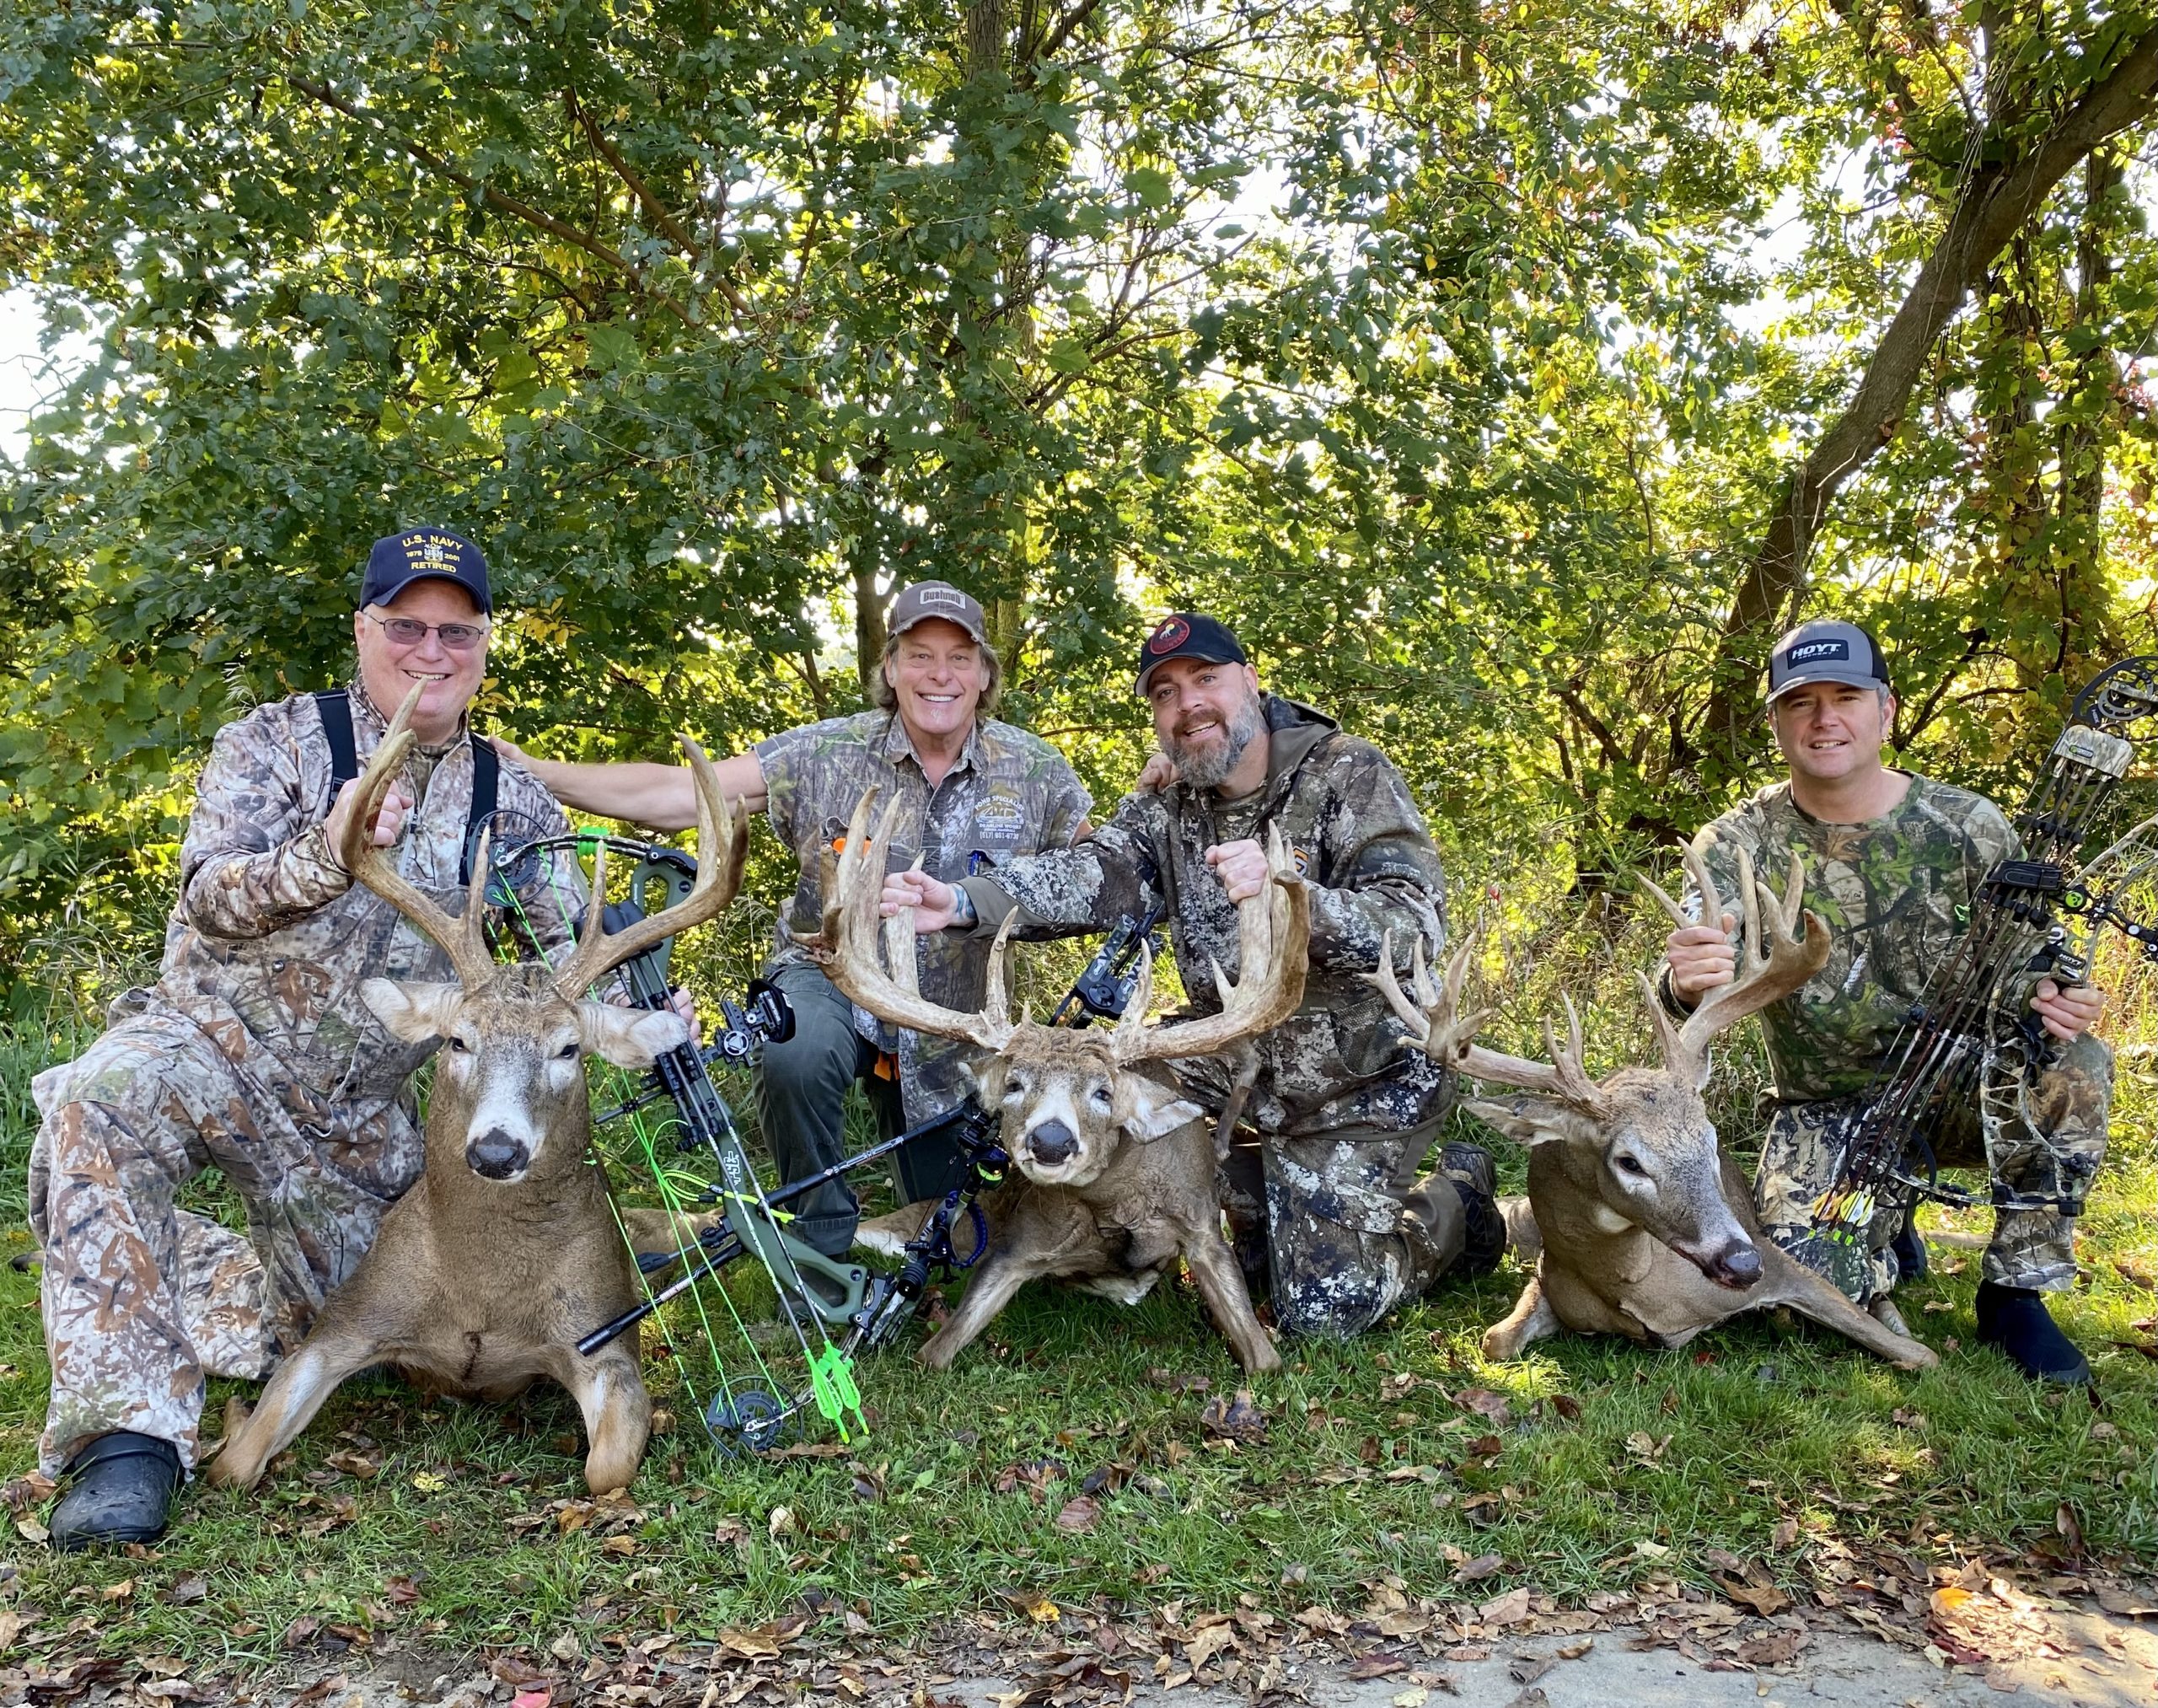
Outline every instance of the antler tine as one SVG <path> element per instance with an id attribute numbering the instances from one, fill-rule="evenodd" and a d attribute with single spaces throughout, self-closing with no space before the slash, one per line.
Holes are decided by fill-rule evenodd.
<path id="1" fill-rule="evenodd" d="M 1817 913 L 1801 909 L 1796 920 L 1786 922 L 1802 900 L 1803 872 L 1795 860 L 1790 889 L 1781 900 L 1754 879 L 1750 855 L 1742 848 L 1737 851 L 1740 886 L 1746 908 L 1737 972 L 1733 981 L 1708 992 L 1679 1030 L 1672 1071 L 1688 1072 L 1698 1084 L 1706 1080 L 1712 1039 L 1744 1018 L 1799 989 L 1826 963 L 1831 948 L 1828 930 Z"/>
<path id="2" fill-rule="evenodd" d="M 1424 962 L 1422 940 L 1420 936 L 1415 948 L 1411 986 L 1415 993 L 1415 1001 L 1405 991 L 1393 968 L 1391 930 L 1383 932 L 1377 970 L 1361 976 L 1380 991 L 1396 1015 L 1416 1036 L 1404 1035 L 1401 1041 L 1410 1047 L 1423 1049 L 1433 1025 L 1430 1012 L 1437 993 L 1425 994 L 1430 978 Z M 1451 967 L 1448 980 L 1449 994 L 1458 994 L 1452 984 Z M 1468 945 L 1456 958 L 1457 966 L 1464 960 Z"/>
<path id="3" fill-rule="evenodd" d="M 427 685 L 416 684 L 397 711 L 361 776 L 355 808 L 345 824 L 338 857 L 357 881 L 392 905 L 446 952 L 459 984 L 470 991 L 491 982 L 496 969 L 484 937 L 484 897 L 488 878 L 487 839 L 484 832 L 462 915 L 454 917 L 396 870 L 394 857 L 373 843 L 372 829 L 390 786 L 400 772 L 416 739 L 409 726 L 410 717 Z"/>
<path id="4" fill-rule="evenodd" d="M 712 762 L 699 744 L 685 734 L 680 742 L 694 777 L 696 805 L 698 869 L 690 894 L 679 903 L 609 934 L 604 922 L 607 850 L 604 841 L 595 853 L 592 896 L 584 930 L 568 960 L 556 972 L 553 981 L 558 992 L 572 1002 L 582 997 L 593 983 L 625 962 L 657 943 L 714 918 L 730 905 L 739 888 L 747 849 L 748 814 L 732 811 Z"/>
<path id="5" fill-rule="evenodd" d="M 1267 855 L 1270 879 L 1259 893 L 1238 904 L 1239 979 L 1232 986 L 1215 965 L 1216 986 L 1223 1003 L 1219 1012 L 1173 1027 L 1154 1027 L 1116 1033 L 1118 1060 L 1126 1062 L 1212 1054 L 1272 1029 L 1293 1014 L 1302 1004 L 1308 956 L 1311 889 L 1296 873 L 1278 827 L 1270 827 Z"/>
<path id="6" fill-rule="evenodd" d="M 933 1035 L 964 1039 L 987 1050 L 1000 1050 L 1012 1037 L 1002 965 L 1012 920 L 1007 919 L 992 948 L 988 996 L 984 1012 L 969 1014 L 929 1002 L 920 995 L 913 908 L 903 908 L 879 928 L 880 901 L 892 832 L 901 803 L 896 796 L 885 809 L 874 837 L 868 834 L 869 816 L 881 791 L 873 787 L 865 792 L 853 811 L 836 866 L 826 876 L 823 931 L 808 948 L 848 1000 L 887 1023 Z M 886 954 L 878 953 L 881 935 Z"/>

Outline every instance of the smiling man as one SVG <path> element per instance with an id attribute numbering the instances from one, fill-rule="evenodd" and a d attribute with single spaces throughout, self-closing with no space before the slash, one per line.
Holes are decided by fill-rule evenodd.
<path id="1" fill-rule="evenodd" d="M 928 873 L 954 878 L 1044 849 L 1066 846 L 1083 834 L 1091 798 L 1066 761 L 1039 737 L 991 718 L 1002 675 L 978 602 L 949 583 L 927 581 L 903 589 L 888 612 L 888 644 L 869 684 L 873 710 L 784 731 L 718 764 L 722 790 L 765 816 L 799 862 L 797 893 L 778 918 L 776 949 L 765 973 L 786 994 L 797 1018 L 793 1038 L 763 1047 L 754 1081 L 761 1129 L 783 1181 L 799 1179 L 845 1159 L 844 1101 L 848 1085 L 862 1082 L 887 1136 L 949 1110 L 967 1095 L 963 1045 L 887 1027 L 847 1002 L 798 942 L 821 930 L 823 868 L 867 788 L 901 803 L 890 849 L 897 867 L 921 857 Z M 687 769 L 654 764 L 593 765 L 528 760 L 562 801 L 577 808 L 671 831 L 694 823 L 695 794 Z M 951 937 L 923 943 L 917 971 L 923 996 L 949 1008 L 976 1009 L 985 998 L 989 944 Z M 798 1201 L 793 1231 L 826 1254 L 844 1254 L 855 1238 L 859 1205 L 845 1180 L 834 1179 Z M 922 1138 L 894 1152 L 892 1167 L 905 1203 L 941 1195 L 961 1178 L 957 1149 Z M 921 1219 L 903 1210 L 891 1226 L 911 1236 Z M 867 1236 L 888 1247 L 890 1228 Z"/>
<path id="2" fill-rule="evenodd" d="M 328 1292 L 354 1270 L 389 1206 L 419 1176 L 424 1152 L 409 1080 L 432 1049 L 394 1039 L 358 997 L 364 978 L 446 978 L 448 956 L 346 872 L 336 852 L 358 798 L 357 776 L 394 712 L 416 687 L 415 754 L 372 829 L 377 846 L 399 846 L 399 870 L 454 912 L 463 908 L 462 864 L 470 824 L 496 803 L 552 830 L 566 826 L 545 788 L 469 733 L 465 713 L 486 670 L 491 599 L 485 558 L 469 540 L 442 529 L 421 529 L 378 541 L 368 557 L 352 628 L 357 668 L 349 689 L 267 703 L 219 733 L 199 781 L 158 981 L 115 1002 L 110 1029 L 77 1061 L 39 1075 L 33 1089 L 42 1119 L 30 1163 L 30 1217 L 42 1250 L 42 1305 L 52 1385 L 40 1463 L 72 1480 L 48 1526 L 56 1546 L 150 1541 L 163 1530 L 177 1481 L 194 1460 L 206 1375 L 258 1378 L 299 1340 Z M 213 1164 L 246 1204 L 248 1238 L 174 1205 L 178 1189 Z M 526 904 L 543 941 L 560 942 L 566 928 L 543 887 Z"/>
<path id="3" fill-rule="evenodd" d="M 1776 1098 L 1754 1185 L 1768 1233 L 1789 1249 L 1811 1233 L 1814 1204 L 1838 1177 L 1841 1159 L 1830 1135 L 1890 1059 L 1908 1016 L 1967 927 L 1970 905 L 1989 870 L 2021 851 L 2006 817 L 1984 797 L 1885 765 L 1882 754 L 1897 706 L 1881 650 L 1867 632 L 1849 623 L 1815 620 L 1784 635 L 1771 654 L 1767 715 L 1790 774 L 1704 829 L 1694 841 L 1722 894 L 1735 897 L 1741 848 L 1763 878 L 1779 882 L 1796 851 L 1806 865 L 1806 902 L 1829 924 L 1833 944 L 1828 962 L 1806 986 L 1762 1013 Z M 1973 1105 L 1939 1111 L 1929 1140 L 1939 1161 L 1988 1167 L 1997 1218 L 1977 1299 L 1978 1335 L 2033 1378 L 2087 1383 L 2089 1364 L 2052 1320 L 2042 1297 L 2074 1284 L 2073 1225 L 2105 1152 L 2112 1074 L 2111 1052 L 2089 1032 L 2103 1004 L 2096 990 L 2039 979 L 2028 990 L 2028 1007 L 2055 1044 L 2056 1061 L 2020 1095 L 1986 1155 Z M 1734 916 L 1672 932 L 1661 991 L 1679 1013 L 1734 976 Z M 1924 1272 L 1924 1248 L 1911 1222 L 1912 1200 L 1885 1197 L 1876 1219 L 1867 1305 L 1893 1323 L 1887 1296 L 1900 1277 Z"/>
<path id="4" fill-rule="evenodd" d="M 1023 937 L 1103 929 L 1159 900 L 1166 908 L 1184 988 L 1198 1012 L 1219 1009 L 1215 968 L 1236 976 L 1239 943 L 1235 905 L 1268 882 L 1264 838 L 1278 829 L 1313 890 L 1307 995 L 1299 1012 L 1258 1041 L 1244 1074 L 1216 1060 L 1183 1065 L 1186 1090 L 1214 1111 L 1246 1120 L 1224 1173 L 1225 1195 L 1246 1270 L 1264 1271 L 1276 1319 L 1287 1332 L 1339 1338 L 1361 1332 L 1451 1270 L 1475 1274 L 1495 1265 L 1505 1243 L 1488 1155 L 1471 1144 L 1441 1146 L 1437 1173 L 1420 1174 L 1452 1103 L 1452 1079 L 1421 1054 L 1400 1050 L 1393 1012 L 1369 981 L 1388 937 L 1404 972 L 1418 943 L 1436 960 L 1444 944 L 1443 877 L 1437 855 L 1401 774 L 1378 749 L 1308 706 L 1264 692 L 1243 648 L 1224 625 L 1200 613 L 1173 613 L 1141 646 L 1137 682 L 1174 780 L 1132 793 L 1089 841 L 949 884 L 922 873 L 899 873 L 886 885 L 885 912 L 915 907 L 916 928 L 987 941 L 1012 913 Z"/>

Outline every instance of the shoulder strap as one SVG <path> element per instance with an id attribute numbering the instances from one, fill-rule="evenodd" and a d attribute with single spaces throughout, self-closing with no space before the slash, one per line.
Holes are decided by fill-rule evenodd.
<path id="1" fill-rule="evenodd" d="M 470 862 L 480 829 L 497 809 L 501 758 L 490 742 L 476 733 L 470 738 L 473 769 L 471 798 L 459 873 L 460 884 L 469 884 L 471 877 Z"/>
<path id="2" fill-rule="evenodd" d="M 346 690 L 319 690 L 313 696 L 331 757 L 331 772 L 325 815 L 344 785 L 360 776 L 352 711 Z"/>

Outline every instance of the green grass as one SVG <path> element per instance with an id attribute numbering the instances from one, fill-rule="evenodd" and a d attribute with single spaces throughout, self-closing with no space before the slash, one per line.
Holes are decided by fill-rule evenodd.
<path id="1" fill-rule="evenodd" d="M 1277 1609 L 1364 1602 L 1369 1582 L 1395 1576 L 1416 1593 L 1486 1597 L 1514 1582 L 1579 1593 L 1661 1574 L 1706 1582 L 1709 1550 L 1764 1560 L 1788 1579 L 1798 1556 L 1771 1539 L 1796 1519 L 1800 1551 L 1827 1537 L 1895 1544 L 1941 1561 L 2028 1550 L 2071 1507 L 2094 1554 L 2145 1564 L 2158 1559 L 2158 1362 L 2112 1342 L 2154 1339 L 2130 1325 L 2158 1312 L 2158 1171 L 2150 1140 L 2153 1088 L 2140 1070 L 2123 1076 L 2115 1151 L 2086 1223 L 2087 1276 L 2061 1313 L 2099 1369 L 2103 1405 L 2035 1389 L 1971 1341 L 1976 1253 L 1938 1253 L 1935 1277 L 1900 1296 L 1918 1332 L 1948 1352 L 1940 1370 L 1910 1377 L 1812 1331 L 1747 1318 L 1674 1355 L 1565 1337 L 1509 1366 L 1483 1363 L 1477 1335 L 1511 1304 L 1519 1270 L 1442 1289 L 1353 1346 L 1291 1345 L 1284 1372 L 1252 1384 L 1271 1426 L 1263 1445 L 1209 1440 L 1200 1408 L 1241 1378 L 1188 1287 L 1164 1288 L 1135 1310 L 1051 1288 L 1029 1289 L 950 1372 L 926 1372 L 902 1353 L 863 1364 L 872 1433 L 850 1452 L 738 1464 L 717 1458 L 691 1417 L 654 1441 L 627 1515 L 586 1500 L 575 1409 L 551 1388 L 501 1408 L 427 1401 L 387 1377 L 350 1383 L 255 1495 L 191 1487 L 167 1544 L 148 1558 L 58 1558 L 17 1543 L 18 1607 L 114 1652 L 171 1652 L 196 1665 L 267 1666 L 293 1622 L 382 1632 L 457 1652 L 668 1627 L 706 1637 L 798 1609 L 806 1593 L 835 1618 L 843 1602 L 894 1641 L 968 1610 L 1112 1599 L 1223 1607 L 1246 1593 Z M 34 1276 L 0 1266 L 0 1442 L 10 1474 L 30 1465 L 46 1384 Z M 19 1222 L 29 1072 L 72 1039 L 0 1039 L 2 1252 L 28 1249 Z M 1448 1587 L 1460 1560 L 1495 1553 L 1505 1566 L 1464 1588 Z M 1496 1423 L 1452 1398 L 1473 1388 L 1503 1395 L 1508 1415 Z M 1098 1513 L 1085 1529 L 1057 1522 L 1092 1477 Z M 355 1453 L 381 1464 L 365 1480 L 327 1462 Z M 1500 1146 L 1502 1168 L 1518 1182 L 1519 1154 Z"/>

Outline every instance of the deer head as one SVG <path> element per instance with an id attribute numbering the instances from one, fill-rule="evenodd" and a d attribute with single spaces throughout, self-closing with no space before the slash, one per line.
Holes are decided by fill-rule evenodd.
<path id="1" fill-rule="evenodd" d="M 746 819 L 730 813 L 711 762 L 693 740 L 682 740 L 697 782 L 700 868 L 691 894 L 678 905 L 609 935 L 595 899 L 583 936 L 561 968 L 495 963 L 483 937 L 489 840 L 483 832 L 462 915 L 454 918 L 397 871 L 389 851 L 374 846 L 369 830 L 414 739 L 405 723 L 420 690 L 416 689 L 393 721 L 362 778 L 358 807 L 347 821 L 339 857 L 361 884 L 393 905 L 450 955 L 455 984 L 366 980 L 360 994 L 392 1034 L 407 1042 L 443 1040 L 428 1114 L 429 1148 L 454 1144 L 474 1174 L 491 1181 L 516 1184 L 540 1171 L 581 1167 L 589 1123 L 583 1060 L 590 1053 L 623 1067 L 642 1068 L 690 1036 L 685 1022 L 671 1012 L 632 1009 L 588 999 L 590 985 L 649 945 L 714 917 L 728 905 L 738 886 L 746 844 Z M 604 846 L 595 860 L 593 895 L 604 898 Z"/>
<path id="2" fill-rule="evenodd" d="M 1464 943 L 1441 980 L 1433 979 L 1418 952 L 1407 991 L 1393 971 L 1389 946 L 1373 979 L 1409 1030 L 1401 1040 L 1466 1076 L 1519 1089 L 1524 1095 L 1468 1104 L 1477 1115 L 1524 1145 L 1561 1144 L 1567 1177 L 1594 1200 L 1593 1221 L 1606 1233 L 1637 1226 L 1692 1263 L 1713 1281 L 1736 1290 L 1752 1286 L 1763 1273 L 1758 1250 L 1726 1196 L 1717 1135 L 1703 1099 L 1714 1037 L 1801 986 L 1826 961 L 1831 942 L 1819 916 L 1801 911 L 1802 869 L 1795 857 L 1784 898 L 1756 883 L 1749 858 L 1741 851 L 1739 879 L 1744 929 L 1734 981 L 1708 994 L 1681 1027 L 1668 1020 L 1645 977 L 1640 980 L 1664 1059 L 1660 1068 L 1626 1067 L 1596 1082 L 1585 1069 L 1579 1019 L 1567 1002 L 1568 1042 L 1562 1050 L 1546 1022 L 1547 1062 L 1491 1052 L 1473 1041 L 1486 1014 L 1460 1015 L 1460 995 L 1476 943 Z M 1702 897 L 1703 918 L 1720 919 L 1724 906 L 1702 860 L 1689 848 L 1685 864 Z M 1643 883 L 1675 920 L 1691 923 L 1661 889 Z"/>
<path id="3" fill-rule="evenodd" d="M 880 927 L 879 905 L 895 803 L 872 837 L 867 833 L 874 790 L 857 805 L 835 870 L 826 877 L 824 921 L 817 952 L 835 985 L 855 1003 L 889 1024 L 972 1043 L 982 1054 L 971 1067 L 984 1106 L 1001 1112 L 1003 1143 L 1018 1168 L 1039 1185 L 1085 1186 L 1100 1176 L 1125 1141 L 1146 1144 L 1202 1117 L 1204 1111 L 1150 1076 L 1130 1071 L 1146 1062 L 1210 1055 L 1271 1029 L 1294 1013 L 1302 1002 L 1309 932 L 1309 894 L 1276 834 L 1270 839 L 1270 884 L 1239 905 L 1239 978 L 1233 985 L 1216 964 L 1221 1012 L 1173 1027 L 1146 1024 L 1151 990 L 1151 962 L 1143 959 L 1133 996 L 1118 1024 L 1108 1033 L 1080 1032 L 1010 1018 L 1006 976 L 1010 921 L 992 943 L 985 1003 L 978 1013 L 948 1009 L 924 999 L 919 991 L 912 910 L 904 910 Z"/>

